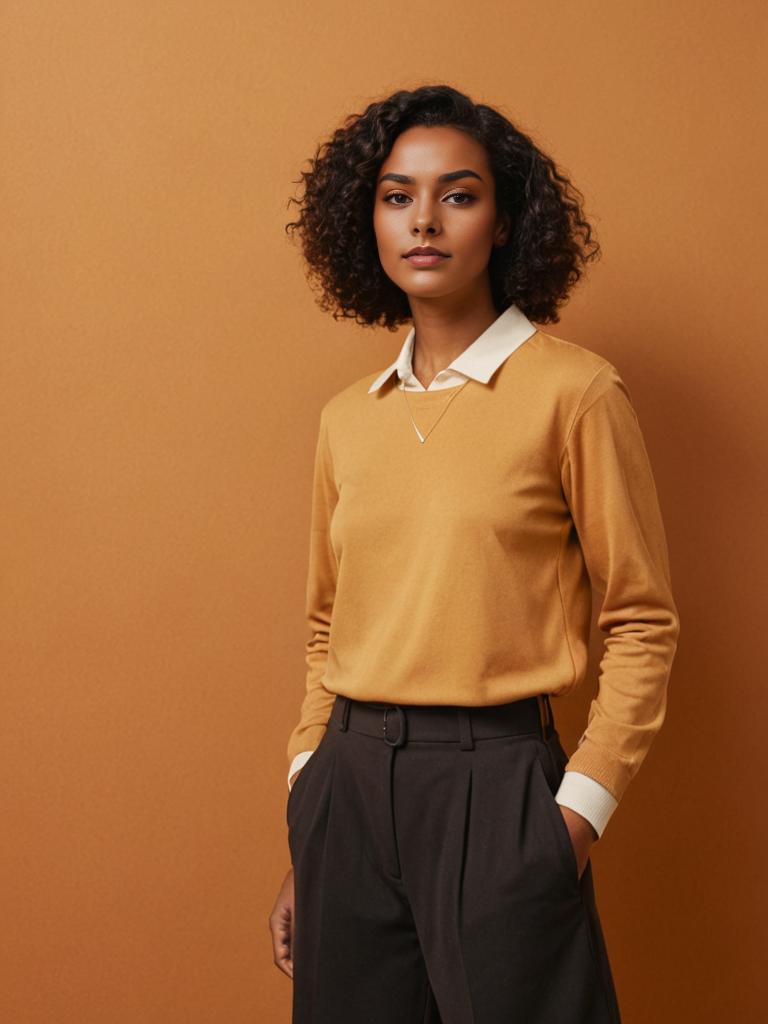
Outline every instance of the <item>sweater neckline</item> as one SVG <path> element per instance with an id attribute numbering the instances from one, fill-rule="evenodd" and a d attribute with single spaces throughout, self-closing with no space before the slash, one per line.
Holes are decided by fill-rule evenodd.
<path id="1" fill-rule="evenodd" d="M 407 394 L 407 399 L 424 402 L 432 400 L 439 400 L 440 397 L 446 397 L 471 382 L 472 378 L 467 381 L 463 381 L 449 387 L 429 390 L 425 390 L 403 389 L 396 385 L 396 391 L 405 391 Z"/>

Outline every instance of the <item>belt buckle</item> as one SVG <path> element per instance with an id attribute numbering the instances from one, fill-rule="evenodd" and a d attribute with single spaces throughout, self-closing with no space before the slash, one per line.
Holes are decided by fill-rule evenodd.
<path id="1" fill-rule="evenodd" d="M 401 746 L 405 743 L 406 735 L 406 718 L 403 710 L 398 704 L 385 708 L 382 729 L 384 736 L 384 742 L 393 747 L 397 747 Z M 387 721 L 387 716 L 390 710 L 395 710 L 399 718 L 400 726 L 399 735 L 395 741 L 389 740 L 386 735 Z"/>

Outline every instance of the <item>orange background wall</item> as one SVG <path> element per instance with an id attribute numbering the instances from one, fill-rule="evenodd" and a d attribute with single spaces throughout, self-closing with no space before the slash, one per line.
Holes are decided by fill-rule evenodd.
<path id="1" fill-rule="evenodd" d="M 765 188 L 765 5 L 761 3 L 498 3 L 326 4 L 37 2 L 7 3 L 2 16 L 0 458 L 2 541 L 0 811 L 0 1019 L 11 1024 L 230 1024 L 289 1020 L 290 982 L 274 965 L 267 918 L 287 866 L 285 745 L 304 691 L 304 596 L 311 466 L 319 408 L 332 393 L 394 359 L 405 332 L 368 331 L 320 313 L 283 226 L 296 212 L 286 205 L 305 160 L 343 117 L 397 88 L 444 81 L 499 107 L 553 155 L 582 191 L 604 252 L 550 332 L 599 351 L 621 369 L 641 418 L 664 511 L 682 628 L 664 730 L 593 854 L 597 895 L 626 1024 L 757 1021 L 765 1015 L 765 725 L 766 495 Z M 595 671 L 588 686 L 555 713 L 567 750 L 583 728 Z"/>

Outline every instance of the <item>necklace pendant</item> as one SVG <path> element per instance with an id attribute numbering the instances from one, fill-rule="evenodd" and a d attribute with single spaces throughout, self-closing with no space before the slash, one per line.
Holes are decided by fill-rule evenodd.
<path id="1" fill-rule="evenodd" d="M 459 392 L 463 390 L 469 382 L 471 378 L 467 378 L 462 385 L 453 391 L 444 407 L 425 435 L 421 433 L 409 409 L 409 416 L 420 443 L 424 444 L 430 434 L 444 414 L 447 408 L 451 403 Z M 406 405 L 409 406 L 406 391 L 404 383 L 401 388 Z"/>

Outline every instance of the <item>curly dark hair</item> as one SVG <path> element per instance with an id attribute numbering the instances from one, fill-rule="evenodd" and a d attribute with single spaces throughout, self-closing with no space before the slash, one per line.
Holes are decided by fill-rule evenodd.
<path id="1" fill-rule="evenodd" d="M 559 322 L 558 309 L 582 274 L 581 265 L 600 256 L 600 249 L 581 210 L 582 194 L 528 136 L 494 108 L 473 102 L 468 96 L 447 85 L 426 85 L 411 91 L 399 90 L 386 99 L 369 104 L 361 115 L 351 114 L 330 139 L 319 145 L 309 171 L 302 171 L 304 194 L 288 201 L 300 205 L 300 218 L 285 225 L 286 233 L 299 232 L 309 277 L 320 284 L 319 306 L 337 319 L 349 317 L 366 326 L 377 324 L 393 329 L 412 318 L 408 295 L 387 276 L 378 257 L 373 218 L 377 174 L 399 134 L 415 125 L 449 125 L 465 132 L 485 146 L 495 182 L 497 210 L 509 210 L 513 227 L 506 245 L 492 249 L 488 268 L 493 302 L 500 313 L 514 302 L 532 322 Z"/>

